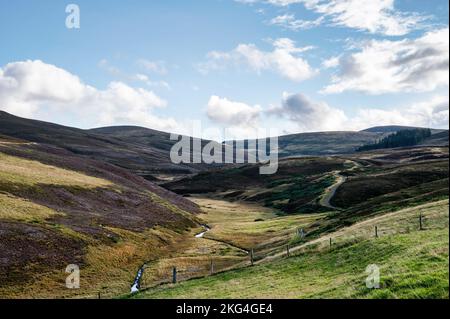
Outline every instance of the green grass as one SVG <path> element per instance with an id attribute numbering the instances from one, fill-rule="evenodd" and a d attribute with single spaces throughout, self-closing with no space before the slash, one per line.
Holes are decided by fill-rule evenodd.
<path id="1" fill-rule="evenodd" d="M 314 252 L 268 264 L 225 273 L 215 276 L 184 282 L 177 285 L 151 289 L 136 296 L 138 298 L 448 298 L 448 230 L 437 230 L 397 235 L 376 240 L 368 240 L 328 252 Z M 378 264 L 381 270 L 381 288 L 372 290 L 365 287 L 365 268 L 371 264 Z"/>
<path id="2" fill-rule="evenodd" d="M 339 241 L 332 249 L 318 245 L 312 245 L 294 257 L 281 259 L 252 267 L 227 272 L 213 276 L 184 282 L 174 285 L 161 286 L 144 291 L 132 298 L 449 298 L 449 259 L 448 255 L 449 243 L 448 217 L 448 202 L 444 202 L 434 223 L 423 232 L 409 228 L 401 233 L 383 234 L 377 239 L 368 237 L 356 238 L 351 236 L 351 232 L 360 231 L 370 223 L 366 222 L 348 229 L 348 240 Z M 368 289 L 365 284 L 366 268 L 370 263 L 380 266 L 381 282 L 381 289 Z M 404 212 L 409 215 L 415 210 Z M 376 218 L 376 223 L 380 223 L 380 218 Z M 389 215 L 385 218 L 393 218 Z"/>

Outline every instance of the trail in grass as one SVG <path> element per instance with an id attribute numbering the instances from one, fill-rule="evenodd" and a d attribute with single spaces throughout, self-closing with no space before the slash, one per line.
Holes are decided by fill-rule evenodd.
<path id="1" fill-rule="evenodd" d="M 340 172 L 335 172 L 336 180 L 336 182 L 325 191 L 325 193 L 320 200 L 319 204 L 322 206 L 336 210 L 341 210 L 341 208 L 336 207 L 331 204 L 330 202 L 331 200 L 334 196 L 337 190 L 342 184 L 346 182 L 347 178 L 348 177 L 342 176 Z"/>
<path id="2" fill-rule="evenodd" d="M 334 206 L 331 204 L 331 200 L 334 196 L 337 190 L 342 184 L 346 182 L 348 178 L 342 174 L 344 172 L 342 171 L 336 171 L 333 173 L 336 177 L 336 182 L 328 188 L 326 190 L 324 194 L 321 198 L 319 202 L 320 205 L 329 208 L 336 210 L 342 210 L 341 208 Z M 346 172 L 352 171 L 362 166 L 358 163 L 352 160 L 347 161 L 353 165 L 350 169 L 344 171 L 348 171 Z"/>

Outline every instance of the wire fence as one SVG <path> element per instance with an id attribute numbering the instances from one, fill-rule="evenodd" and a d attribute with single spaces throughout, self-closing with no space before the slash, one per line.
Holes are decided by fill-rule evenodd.
<path id="1" fill-rule="evenodd" d="M 449 224 L 448 208 L 445 212 L 439 209 L 426 212 L 397 212 L 384 215 L 361 222 L 316 239 L 309 240 L 307 233 L 300 229 L 296 230 L 289 243 L 273 247 L 262 245 L 233 256 L 206 256 L 200 257 L 196 256 L 175 258 L 164 262 L 157 261 L 148 264 L 143 267 L 145 275 L 140 285 L 140 291 L 161 285 L 174 284 L 193 279 L 202 278 L 227 271 L 248 267 L 283 258 L 287 258 L 308 252 L 321 251 L 328 249 L 338 249 L 343 246 L 365 240 L 378 238 L 392 235 L 417 231 L 426 231 L 432 229 L 441 229 L 448 228 Z"/>

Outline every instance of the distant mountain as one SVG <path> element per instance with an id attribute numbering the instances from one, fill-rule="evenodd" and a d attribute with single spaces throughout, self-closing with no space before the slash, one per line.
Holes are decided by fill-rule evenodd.
<path id="1" fill-rule="evenodd" d="M 170 140 L 170 133 L 134 126 L 116 126 L 84 130 L 36 120 L 25 119 L 0 111 L 0 134 L 33 142 L 53 145 L 67 150 L 73 153 L 104 161 L 129 170 L 150 180 L 161 179 L 169 179 L 190 174 L 194 174 L 211 168 L 211 165 L 201 164 L 173 164 L 170 158 L 170 150 L 176 141 Z M 367 129 L 359 132 L 348 131 L 304 133 L 279 136 L 279 154 L 280 158 L 304 156 L 323 156 L 354 153 L 358 147 L 375 142 L 384 137 L 398 130 L 407 129 L 403 126 L 381 126 Z M 448 130 L 432 130 L 433 134 L 430 138 L 420 143 L 427 145 L 448 145 Z M 212 141 L 202 140 L 202 146 Z"/>
<path id="2" fill-rule="evenodd" d="M 410 127 L 402 126 L 380 126 L 367 129 L 359 132 L 349 131 L 323 132 L 294 134 L 279 137 L 279 151 L 280 157 L 310 156 L 325 155 L 348 154 L 354 153 L 359 146 L 373 143 L 395 132 L 408 129 Z M 434 145 L 439 146 L 448 145 L 448 130 L 431 129 L 432 136 L 421 142 L 421 145 Z"/>
<path id="3" fill-rule="evenodd" d="M 33 142 L 57 146 L 70 151 L 75 154 L 87 156 L 91 158 L 108 162 L 127 169 L 137 174 L 151 179 L 160 174 L 174 175 L 195 173 L 201 170 L 200 165 L 173 164 L 170 158 L 169 150 L 175 141 L 170 141 L 170 134 L 147 129 L 130 127 L 114 127 L 101 129 L 85 130 L 40 121 L 21 118 L 2 111 L 0 111 L 0 134 Z"/>
<path id="4" fill-rule="evenodd" d="M 340 154 L 346 154 L 353 153 L 359 147 L 366 144 L 372 143 L 389 134 L 385 133 L 377 133 L 361 131 L 362 132 L 344 131 L 336 131 L 334 132 L 325 132 L 303 133 L 280 136 L 278 139 L 279 153 L 279 157 L 284 158 L 288 157 L 309 156 L 324 156 Z"/>
<path id="5" fill-rule="evenodd" d="M 362 132 L 381 133 L 393 133 L 404 130 L 419 129 L 423 129 L 423 127 L 403 126 L 396 125 L 393 125 L 389 126 L 379 126 L 368 128 L 369 129 L 362 130 Z M 431 130 L 433 134 L 441 132 L 446 130 L 435 129 L 431 129 Z"/>

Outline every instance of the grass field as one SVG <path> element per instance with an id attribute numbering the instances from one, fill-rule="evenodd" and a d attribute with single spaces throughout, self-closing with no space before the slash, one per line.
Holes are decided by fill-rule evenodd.
<path id="1" fill-rule="evenodd" d="M 448 298 L 449 294 L 449 258 L 448 199 L 413 208 L 405 209 L 393 214 L 388 214 L 356 224 L 331 235 L 336 241 L 331 248 L 327 246 L 328 236 L 304 247 L 296 252 L 296 256 L 289 258 L 275 259 L 269 262 L 200 279 L 188 281 L 175 285 L 167 285 L 147 290 L 132 297 L 139 298 Z M 381 289 L 368 289 L 364 283 L 368 275 L 365 271 L 367 266 L 375 263 L 380 268 L 381 282 Z M 426 213 L 425 230 L 419 232 L 417 218 L 420 212 Z M 378 238 L 374 238 L 373 229 L 376 224 L 382 229 Z"/>
<path id="2" fill-rule="evenodd" d="M 289 242 L 295 235 L 298 228 L 304 227 L 325 216 L 325 214 L 289 215 L 285 216 L 279 216 L 276 210 L 264 207 L 258 204 L 246 202 L 230 202 L 223 200 L 201 197 L 194 197 L 193 201 L 197 203 L 202 209 L 204 214 L 199 215 L 212 229 L 204 237 L 229 243 L 247 250 L 272 245 Z"/>

